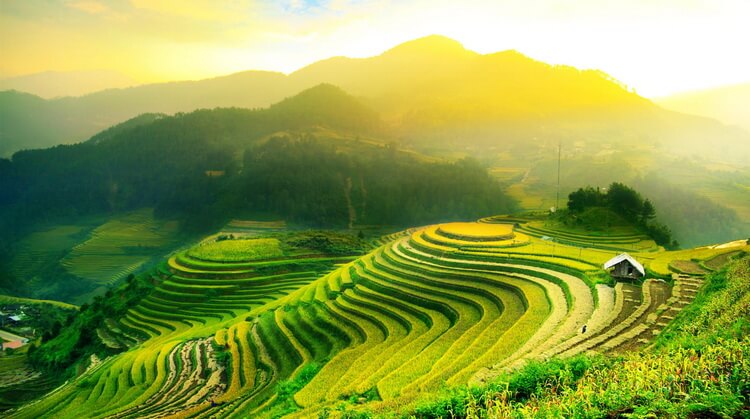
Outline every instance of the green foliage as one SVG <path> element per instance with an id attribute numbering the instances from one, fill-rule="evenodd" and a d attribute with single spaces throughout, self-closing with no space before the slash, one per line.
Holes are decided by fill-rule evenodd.
<path id="1" fill-rule="evenodd" d="M 219 345 L 214 341 L 211 342 L 214 350 L 214 355 L 218 364 L 226 368 L 227 370 L 227 375 L 231 377 L 232 356 L 231 351 L 228 350 L 228 345 Z"/>
<path id="2" fill-rule="evenodd" d="M 587 208 L 596 207 L 607 206 L 627 220 L 634 223 L 639 221 L 642 216 L 647 213 L 651 217 L 656 213 L 650 201 L 648 208 L 644 211 L 644 201 L 640 194 L 631 188 L 621 183 L 613 182 L 605 193 L 597 188 L 595 189 L 589 186 L 585 188 L 580 188 L 576 191 L 570 194 L 567 206 L 571 211 L 580 212 Z"/>
<path id="3" fill-rule="evenodd" d="M 641 224 L 647 224 L 649 220 L 653 219 L 656 214 L 655 208 L 649 199 L 645 199 L 641 210 L 640 219 Z"/>
<path id="4" fill-rule="evenodd" d="M 602 358 L 592 359 L 582 355 L 567 359 L 553 359 L 547 362 L 531 361 L 520 370 L 504 379 L 500 379 L 500 383 L 507 382 L 507 390 L 511 392 L 515 400 L 524 401 L 534 396 L 538 397 L 547 392 L 558 392 L 565 388 L 569 388 L 582 377 L 585 372 L 596 362 L 603 363 Z"/>
<path id="5" fill-rule="evenodd" d="M 589 207 L 600 207 L 605 205 L 605 195 L 598 188 L 594 189 L 591 185 L 584 188 L 580 188 L 576 191 L 569 194 L 569 199 L 567 204 L 568 210 L 579 212 Z"/>
<path id="6" fill-rule="evenodd" d="M 417 405 L 413 412 L 418 418 L 464 417 L 469 409 L 479 404 L 484 410 L 493 402 L 493 395 L 503 394 L 507 400 L 516 403 L 522 403 L 532 398 L 542 397 L 551 393 L 557 394 L 574 387 L 587 371 L 594 366 L 600 367 L 611 363 L 603 356 L 590 357 L 583 355 L 579 355 L 572 358 L 562 360 L 555 358 L 546 362 L 532 361 L 517 371 L 504 374 L 486 385 L 467 387 L 456 387 L 445 389 L 439 394 Z"/>
<path id="7" fill-rule="evenodd" d="M 603 231 L 607 232 L 611 231 L 613 227 L 618 227 L 630 224 L 618 214 L 606 207 L 588 207 L 578 211 L 559 212 L 554 215 L 559 218 L 565 225 L 576 228 L 582 228 L 588 231 Z"/>
<path id="8" fill-rule="evenodd" d="M 606 202 L 610 207 L 631 222 L 637 222 L 639 216 L 643 210 L 643 199 L 640 194 L 631 188 L 621 183 L 614 182 L 609 187 L 606 194 Z"/>
<path id="9" fill-rule="evenodd" d="M 672 233 L 670 229 L 666 225 L 659 223 L 651 223 L 646 226 L 647 233 L 653 238 L 656 243 L 664 246 L 669 249 L 675 249 L 679 248 L 679 244 L 676 240 L 672 239 Z"/>
<path id="10" fill-rule="evenodd" d="M 268 417 L 279 418 L 299 410 L 299 406 L 295 403 L 293 398 L 295 394 L 311 381 L 320 370 L 322 366 L 314 362 L 311 362 L 302 367 L 295 377 L 291 379 L 279 382 L 277 386 L 276 394 L 277 396 L 273 406 L 269 411 Z"/>

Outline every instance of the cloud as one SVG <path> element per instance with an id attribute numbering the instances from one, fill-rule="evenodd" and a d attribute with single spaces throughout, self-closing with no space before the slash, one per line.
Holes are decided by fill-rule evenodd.
<path id="1" fill-rule="evenodd" d="M 108 11 L 108 7 L 99 2 L 91 0 L 78 0 L 65 3 L 68 7 L 91 14 L 100 14 Z"/>

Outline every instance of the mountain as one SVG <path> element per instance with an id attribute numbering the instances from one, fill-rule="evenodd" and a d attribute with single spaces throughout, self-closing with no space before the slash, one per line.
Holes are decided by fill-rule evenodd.
<path id="1" fill-rule="evenodd" d="M 358 181 L 346 191 L 350 206 L 357 195 L 377 200 L 392 197 L 395 193 L 375 193 L 379 188 L 391 186 L 367 185 L 367 191 L 356 192 L 368 182 L 359 178 L 368 172 L 379 184 L 400 173 L 400 163 L 419 171 L 391 182 L 403 191 L 420 185 L 418 178 L 439 178 L 444 172 L 431 173 L 422 161 L 371 139 L 382 127 L 378 114 L 335 86 L 322 84 L 267 108 L 253 110 L 233 108 L 202 110 L 172 116 L 145 114 L 104 131 L 84 143 L 17 152 L 10 161 L 0 159 L 0 212 L 6 222 L 0 223 L 0 230 L 14 231 L 45 217 L 118 212 L 154 206 L 160 215 L 185 215 L 187 225 L 201 229 L 221 221 L 234 211 L 248 208 L 314 224 L 339 225 L 347 221 L 341 208 L 343 184 Z M 403 209 L 392 206 L 379 211 L 359 212 L 358 219 L 383 224 L 398 224 L 416 219 L 409 211 L 421 207 L 420 200 L 433 194 L 419 196 L 411 194 L 412 207 Z M 430 206 L 435 216 L 451 212 L 449 204 Z M 486 173 L 484 169 L 466 166 L 467 173 Z M 259 187 L 256 200 L 251 199 L 254 187 Z M 254 182 L 279 182 L 261 187 Z M 366 207 L 376 209 L 379 204 L 371 201 Z M 221 173 L 216 180 L 206 173 Z M 322 198 L 330 193 L 336 196 L 328 200 Z M 496 197 L 504 196 L 499 189 L 494 192 Z M 451 179 L 461 179 L 460 175 L 454 172 Z M 422 179 L 425 185 L 431 184 L 430 179 Z M 28 223 L 17 222 L 20 216 Z M 350 207 L 350 214 L 358 211 Z"/>
<path id="2" fill-rule="evenodd" d="M 739 161 L 748 156 L 748 136 L 708 119 L 669 112 L 629 90 L 603 72 L 550 65 L 529 58 L 513 50 L 484 55 L 465 49 L 459 42 L 440 36 L 429 36 L 399 45 L 378 56 L 367 58 L 335 57 L 312 64 L 287 76 L 280 73 L 251 71 L 205 80 L 156 84 L 124 89 L 112 89 L 76 98 L 69 97 L 46 101 L 24 97 L 12 92 L 1 93 L 0 102 L 8 104 L 0 111 L 0 121 L 5 122 L 0 143 L 0 155 L 8 155 L 19 149 L 82 141 L 107 127 L 143 113 L 175 113 L 215 107 L 264 107 L 324 82 L 338 86 L 381 114 L 392 135 L 424 150 L 436 147 L 461 150 L 491 147 L 513 142 L 550 144 L 569 139 L 609 143 L 613 142 L 658 144 L 671 153 L 706 156 Z M 35 132 L 43 128 L 31 126 L 45 120 L 44 132 Z M 14 113 L 28 115 L 17 120 L 9 115 Z M 715 140 L 727 146 L 715 148 Z M 710 145 L 704 138 L 712 138 Z"/>
<path id="3" fill-rule="evenodd" d="M 447 123 L 462 119 L 477 119 L 520 116 L 534 118 L 549 112 L 567 112 L 574 109 L 607 107 L 653 106 L 650 102 L 628 91 L 605 74 L 595 71 L 582 71 L 569 67 L 548 65 L 529 58 L 515 51 L 508 51 L 483 55 L 465 49 L 458 42 L 439 36 L 430 36 L 402 44 L 376 57 L 360 59 L 336 58 L 313 64 L 289 75 L 290 79 L 300 84 L 310 80 L 335 84 L 354 95 L 367 98 L 382 112 L 400 117 L 407 113 L 421 115 L 426 118 L 439 116 Z"/>
<path id="4" fill-rule="evenodd" d="M 100 70 L 101 71 L 71 71 L 65 72 L 51 71 L 0 79 L 0 90 L 16 90 L 36 95 L 45 98 L 51 98 L 69 96 L 79 96 L 110 88 L 124 88 L 138 84 L 134 80 L 117 72 Z"/>
<path id="5" fill-rule="evenodd" d="M 738 126 L 750 131 L 750 95 L 750 83 L 740 84 L 709 89 L 687 92 L 656 99 L 658 104 L 668 109 L 717 119 L 725 123 Z"/>

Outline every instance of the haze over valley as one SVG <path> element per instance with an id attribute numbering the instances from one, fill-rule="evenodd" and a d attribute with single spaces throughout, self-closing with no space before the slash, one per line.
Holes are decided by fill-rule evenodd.
<path id="1" fill-rule="evenodd" d="M 748 6 L 729 0 L 709 4 L 614 2 L 606 8 L 594 1 L 486 2 L 291 2 L 287 3 L 88 1 L 49 3 L 10 1 L 0 6 L 0 35 L 7 58 L 0 65 L 0 412 L 9 417 L 343 417 L 740 417 L 747 410 L 748 286 L 750 279 L 750 123 L 745 65 L 729 41 L 747 34 Z M 708 28 L 703 39 L 695 34 L 696 21 Z M 661 35 L 668 21 L 674 35 Z"/>

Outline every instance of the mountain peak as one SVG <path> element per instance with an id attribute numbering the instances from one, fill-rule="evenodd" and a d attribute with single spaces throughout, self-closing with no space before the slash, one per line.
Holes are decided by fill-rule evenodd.
<path id="1" fill-rule="evenodd" d="M 424 37 L 405 42 L 387 51 L 382 55 L 387 56 L 422 55 L 454 55 L 477 54 L 472 51 L 468 50 L 459 42 L 453 39 L 440 35 L 430 35 Z"/>
<path id="2" fill-rule="evenodd" d="M 293 120 L 308 123 L 312 122 L 327 125 L 350 129 L 371 130 L 379 124 L 379 118 L 375 112 L 364 105 L 357 99 L 338 87 L 328 83 L 321 83 L 271 106 L 268 111 L 291 116 Z"/>

